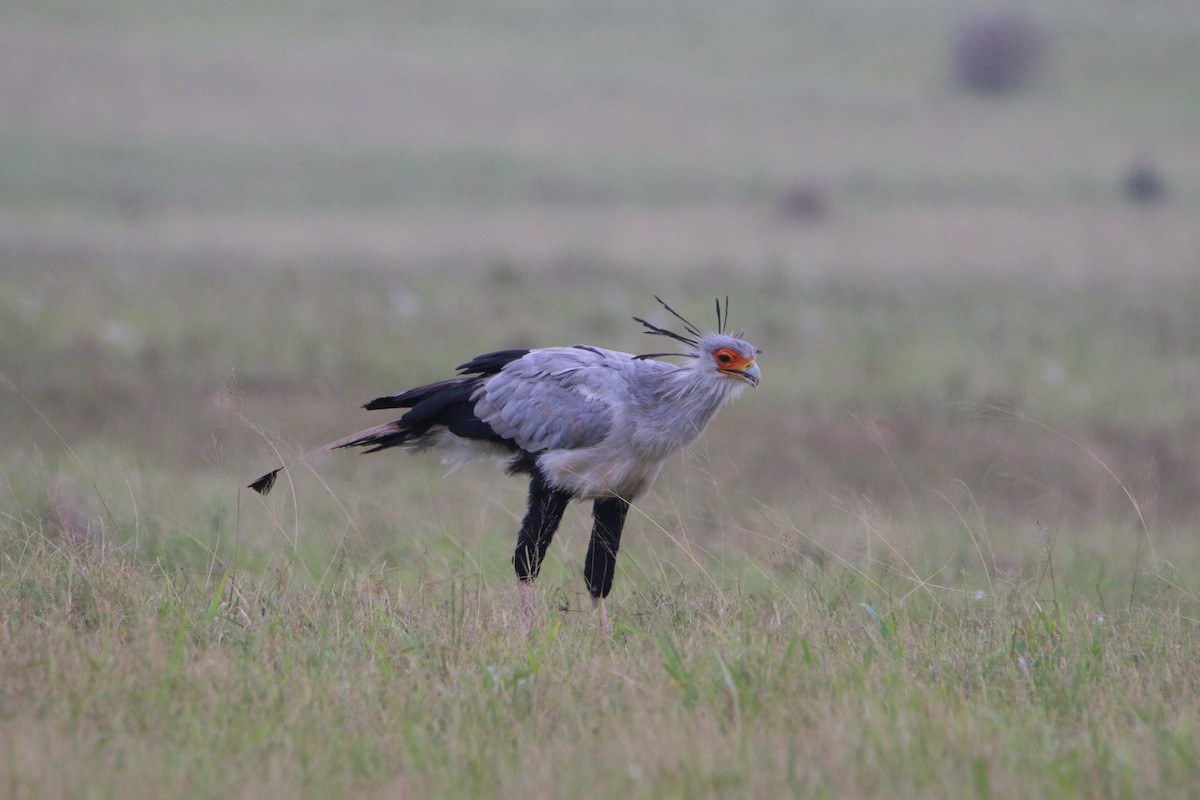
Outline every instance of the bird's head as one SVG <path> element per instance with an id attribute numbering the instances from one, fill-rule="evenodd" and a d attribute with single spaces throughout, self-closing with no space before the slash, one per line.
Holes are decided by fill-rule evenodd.
<path id="1" fill-rule="evenodd" d="M 696 359 L 694 369 L 717 378 L 728 378 L 758 387 L 761 376 L 756 360 L 761 351 L 743 339 L 741 333 L 726 333 L 729 301 L 727 297 L 723 308 L 720 300 L 716 300 L 717 320 L 717 331 L 703 332 L 656 296 L 656 300 L 670 313 L 682 322 L 688 335 L 680 334 L 652 324 L 638 317 L 633 318 L 644 326 L 648 334 L 664 336 L 686 345 L 688 353 L 654 353 L 641 355 L 637 358 L 651 358 L 664 355 L 680 355 Z"/>
<path id="2" fill-rule="evenodd" d="M 760 351 L 742 339 L 725 334 L 709 333 L 700 337 L 696 347 L 699 368 L 704 371 L 711 371 L 720 376 L 743 381 L 757 388 L 760 381 L 760 372 L 756 359 Z"/>

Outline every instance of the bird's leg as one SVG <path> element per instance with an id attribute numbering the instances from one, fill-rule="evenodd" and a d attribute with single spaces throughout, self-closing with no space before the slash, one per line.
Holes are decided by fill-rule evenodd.
<path id="1" fill-rule="evenodd" d="M 522 611 L 528 624 L 532 624 L 532 584 L 539 572 L 545 553 L 560 522 L 571 497 L 570 493 L 557 490 L 549 486 L 539 471 L 535 471 L 531 480 L 527 512 L 522 524 L 513 558 L 514 567 L 519 583 Z"/>
<path id="2" fill-rule="evenodd" d="M 519 580 L 518 584 L 522 613 L 524 619 L 527 627 L 531 627 L 533 622 L 532 591 L 532 580 Z"/>
<path id="3" fill-rule="evenodd" d="M 593 597 L 593 610 L 599 612 L 599 621 L 601 632 L 605 634 L 612 634 L 612 627 L 608 617 L 604 598 L 597 597 Z"/>
<path id="4" fill-rule="evenodd" d="M 629 505 L 622 497 L 598 498 L 593 505 L 594 526 L 585 562 L 584 574 L 595 606 L 599 607 L 601 629 L 607 632 L 611 630 L 603 600 L 610 592 L 615 571 L 616 555 L 619 548 L 620 539 Z"/>

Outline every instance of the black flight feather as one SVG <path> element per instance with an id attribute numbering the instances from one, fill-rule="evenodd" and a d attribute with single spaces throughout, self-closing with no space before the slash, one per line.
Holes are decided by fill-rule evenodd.
<path id="1" fill-rule="evenodd" d="M 530 349 L 509 349 L 493 352 L 478 356 L 470 361 L 459 366 L 455 369 L 462 374 L 478 374 L 482 376 L 489 376 L 497 373 L 508 364 L 521 358 L 529 353 Z"/>

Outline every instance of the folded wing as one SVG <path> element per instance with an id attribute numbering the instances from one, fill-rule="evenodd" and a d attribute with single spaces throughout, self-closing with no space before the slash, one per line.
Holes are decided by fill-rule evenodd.
<path id="1" fill-rule="evenodd" d="M 535 454 L 551 450 L 587 448 L 599 444 L 612 432 L 617 415 L 622 412 L 629 372 L 635 363 L 628 354 L 582 346 L 536 350 L 513 362 L 476 388 L 474 414 L 501 437 L 512 440 L 524 451 Z"/>

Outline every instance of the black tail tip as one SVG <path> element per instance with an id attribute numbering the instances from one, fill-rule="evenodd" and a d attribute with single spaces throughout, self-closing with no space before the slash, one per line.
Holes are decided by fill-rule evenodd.
<path id="1" fill-rule="evenodd" d="M 277 477 L 282 468 L 270 472 L 255 481 L 247 487 L 264 496 L 268 494 L 274 485 Z"/>

